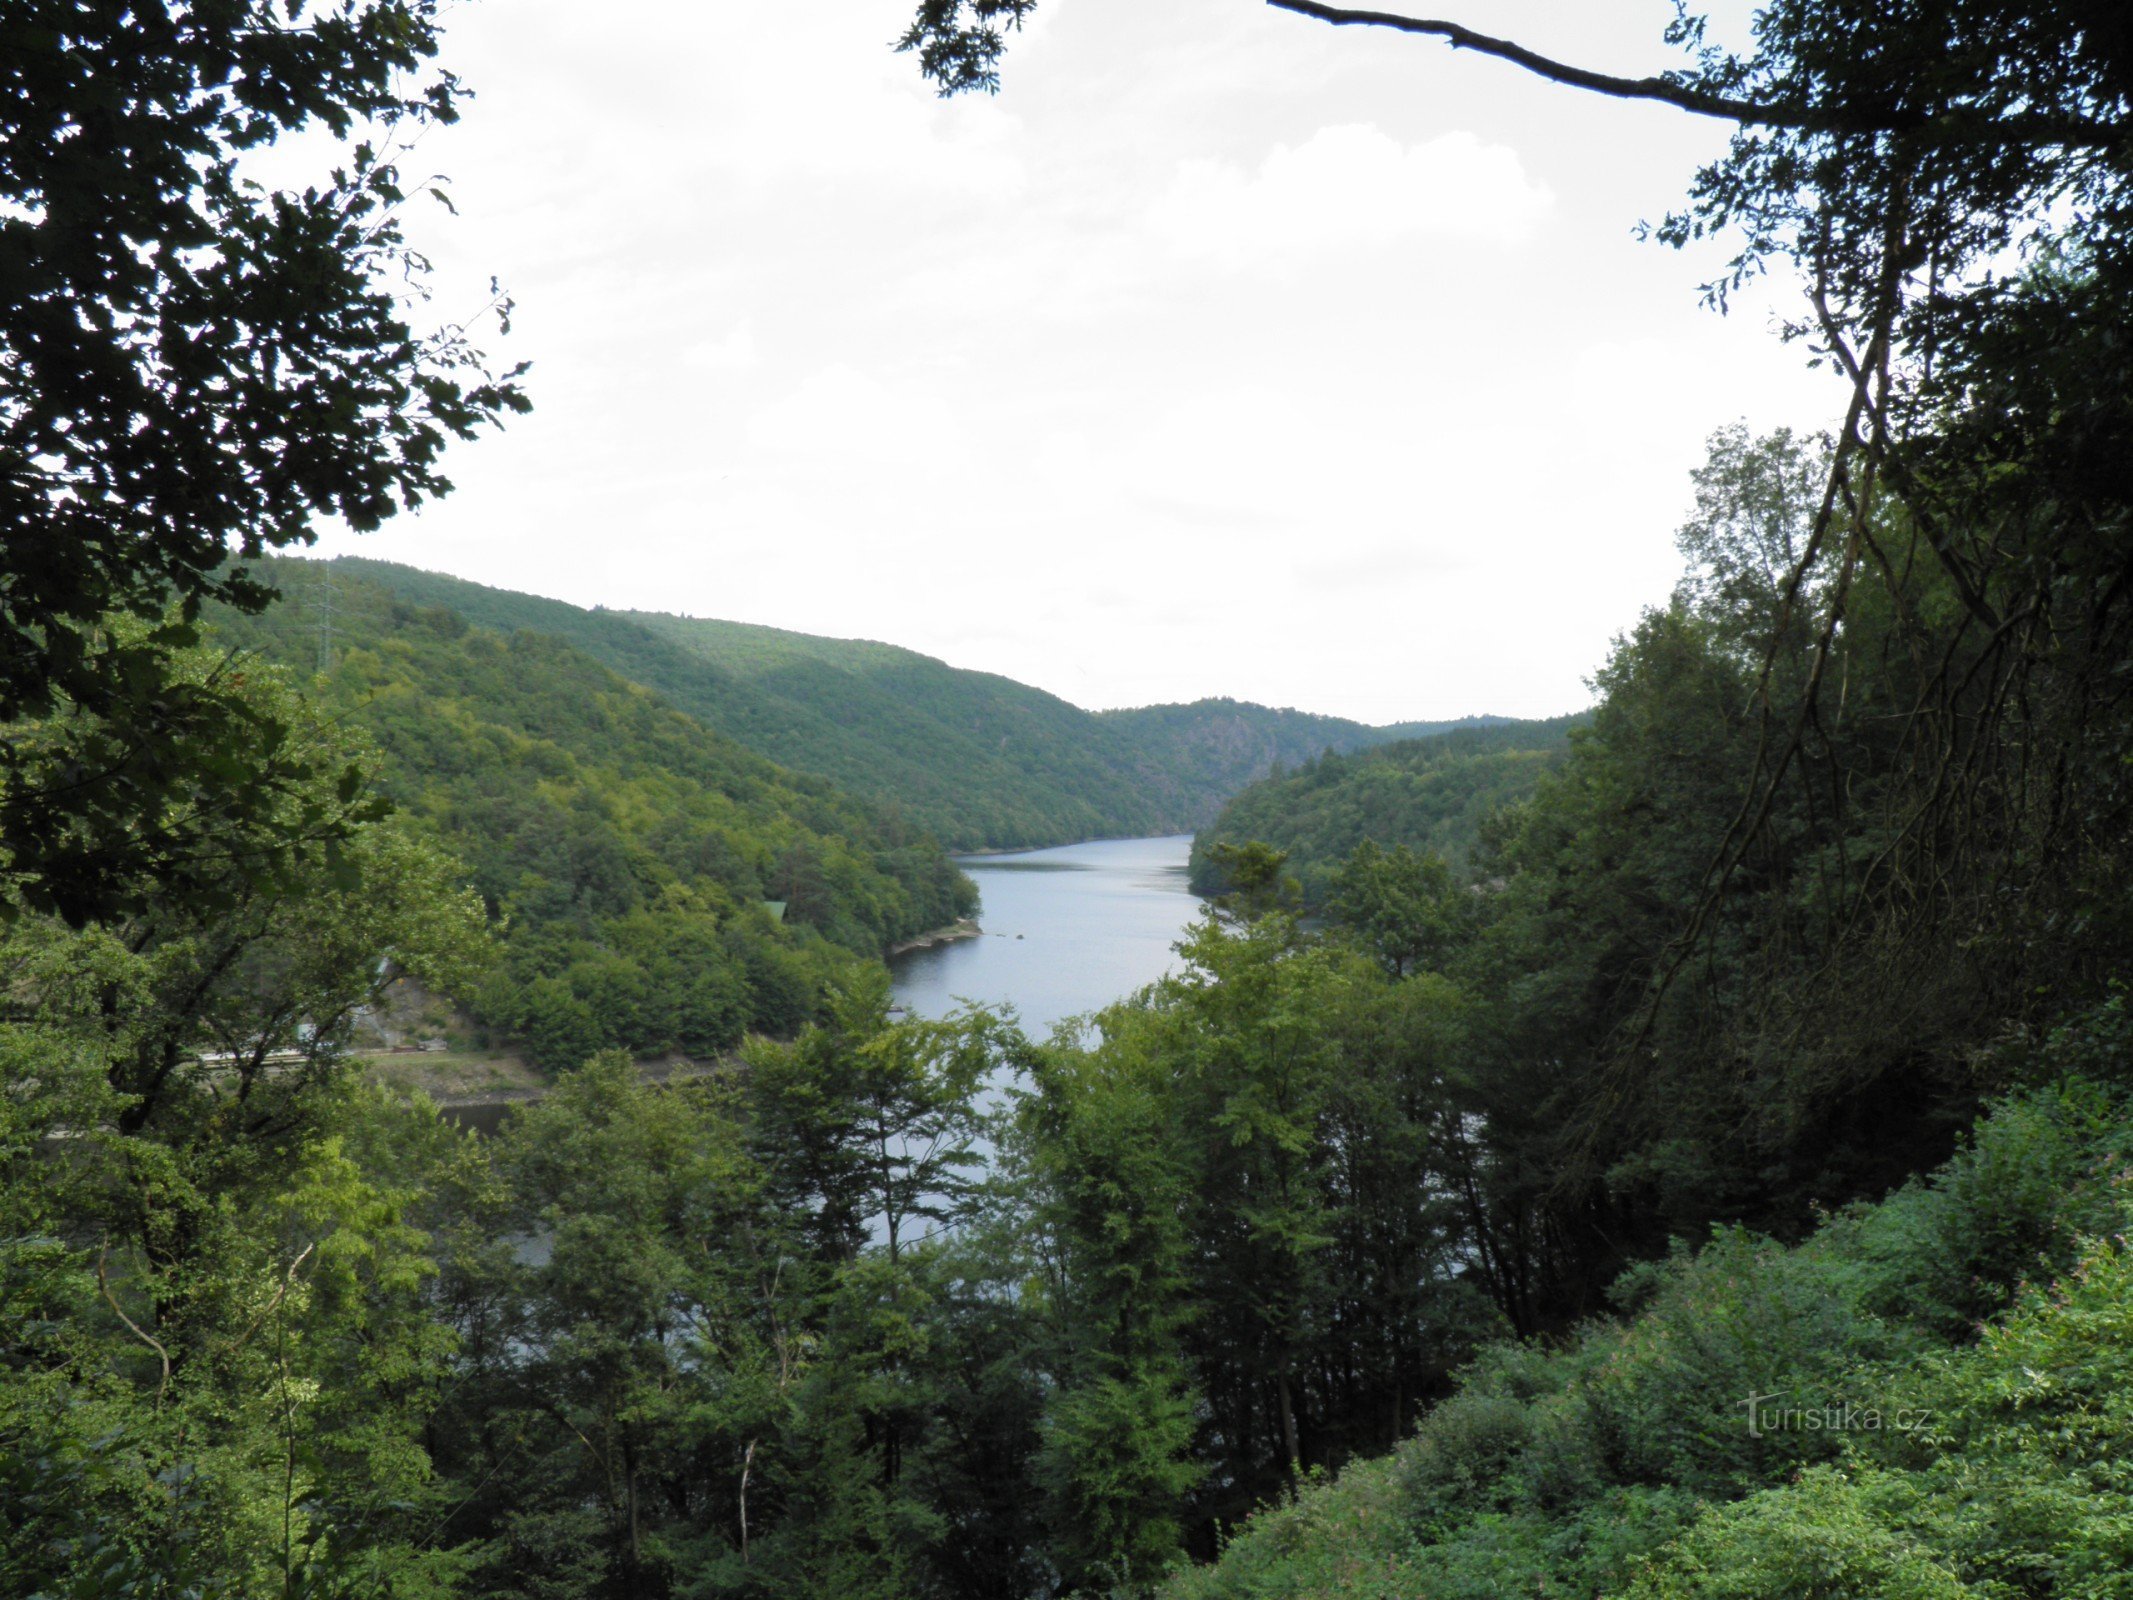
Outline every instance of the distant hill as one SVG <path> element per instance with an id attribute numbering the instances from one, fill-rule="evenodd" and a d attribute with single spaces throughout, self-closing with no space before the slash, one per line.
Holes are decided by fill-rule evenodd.
<path id="1" fill-rule="evenodd" d="M 1089 838 L 1192 831 L 1211 822 L 1226 799 L 1275 766 L 1455 727 L 1489 725 L 1501 718 L 1383 727 L 1222 699 L 1096 714 L 999 675 L 961 669 L 891 644 L 820 637 L 752 624 L 585 608 L 385 562 L 343 557 L 333 570 L 388 588 L 410 604 L 443 606 L 486 628 L 535 631 L 562 639 L 705 724 L 783 766 L 822 775 L 958 849 L 1010 849 Z"/>
<path id="2" fill-rule="evenodd" d="M 1569 731 L 1588 718 L 1577 714 L 1543 721 L 1496 719 L 1353 752 L 1323 756 L 1267 777 L 1238 793 L 1193 843 L 1190 881 L 1198 893 L 1219 893 L 1229 887 L 1212 855 L 1215 844 L 1263 841 L 1288 853 L 1288 870 L 1302 882 L 1307 906 L 1321 905 L 1332 876 L 1362 842 L 1432 851 L 1462 868 L 1489 814 L 1529 796 L 1544 775 L 1567 754 Z"/>
<path id="3" fill-rule="evenodd" d="M 1098 720 L 1125 740 L 1141 784 L 1163 798 L 1171 813 L 1193 829 L 1212 823 L 1222 804 L 1278 767 L 1294 767 L 1330 752 L 1344 754 L 1390 741 L 1433 735 L 1458 728 L 1494 726 L 1506 719 L 1484 716 L 1437 723 L 1413 723 L 1376 727 L 1342 719 L 1222 698 L 1097 713 Z"/>
<path id="4" fill-rule="evenodd" d="M 971 911 L 976 891 L 924 831 L 817 775 L 790 773 L 601 663 L 565 635 L 476 625 L 463 610 L 407 598 L 350 562 L 332 569 L 330 671 L 314 677 L 325 604 L 319 563 L 270 559 L 253 565 L 288 597 L 259 617 L 213 613 L 215 634 L 301 674 L 314 694 L 372 736 L 383 759 L 383 785 L 405 809 L 429 822 L 470 867 L 477 888 L 509 924 L 504 968 L 477 1003 L 485 1021 L 528 1040 L 536 1059 L 568 1064 L 605 1045 L 706 1054 L 733 1042 L 744 1026 L 784 1033 L 814 1012 L 823 982 L 844 964 Z"/>
<path id="5" fill-rule="evenodd" d="M 900 809 L 959 848 L 1008 848 L 1094 837 L 1181 831 L 1188 825 L 1181 809 L 1141 780 L 1130 744 L 1088 712 L 1050 694 L 993 674 L 959 669 L 912 651 L 873 642 L 824 639 L 761 626 L 642 613 L 619 613 L 631 623 L 685 651 L 718 678 L 724 703 L 707 710 L 715 725 L 777 761 L 820 773 Z"/>

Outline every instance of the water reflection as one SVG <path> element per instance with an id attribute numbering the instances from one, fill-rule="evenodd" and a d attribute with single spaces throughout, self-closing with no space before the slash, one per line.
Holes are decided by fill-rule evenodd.
<path id="1" fill-rule="evenodd" d="M 1100 1008 L 1159 978 L 1177 964 L 1172 947 L 1204 905 L 1185 885 L 1190 835 L 1102 841 L 1010 855 L 958 858 L 983 892 L 979 937 L 907 953 L 891 962 L 896 999 L 917 1016 L 941 1016 L 961 1000 L 1013 1004 L 1030 1034 L 1042 1038 L 1059 1020 Z"/>

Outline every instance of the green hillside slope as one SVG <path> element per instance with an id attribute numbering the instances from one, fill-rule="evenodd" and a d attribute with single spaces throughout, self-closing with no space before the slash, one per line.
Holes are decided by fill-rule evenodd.
<path id="1" fill-rule="evenodd" d="M 1506 1342 L 1486 1351 L 1393 1454 L 1362 1461 L 1241 1523 L 1212 1565 L 1181 1572 L 1159 1591 L 1164 1600 L 1359 1600 L 1561 1594 L 1647 1600 L 1779 1600 L 2124 1594 L 2133 1554 L 2133 1411 L 2123 1399 L 2133 1374 L 2133 1216 L 2121 1174 L 2133 1142 L 2125 1089 L 2075 1077 L 2000 1104 L 1953 1162 L 1880 1203 L 1840 1212 L 1792 1249 L 1737 1228 L 1632 1273 L 1618 1292 L 1636 1315 L 1593 1322 L 1552 1347 Z M 2123 1017 L 2104 1018 L 2123 1049 Z"/>
<path id="2" fill-rule="evenodd" d="M 996 675 L 958 669 L 924 655 L 873 642 L 823 639 L 755 625 L 629 612 L 626 619 L 688 652 L 745 693 L 734 697 L 717 725 L 776 760 L 824 774 L 903 809 L 964 848 L 1004 848 L 1108 835 L 1152 834 L 1182 829 L 1184 816 L 1138 778 L 1127 744 L 1088 712 L 1047 693 Z"/>
<path id="3" fill-rule="evenodd" d="M 1422 737 L 1457 728 L 1491 726 L 1504 719 L 1483 716 L 1436 723 L 1409 723 L 1377 727 L 1339 718 L 1221 698 L 1097 713 L 1099 720 L 1127 743 L 1134 768 L 1144 786 L 1163 797 L 1182 825 L 1197 829 L 1213 823 L 1223 803 L 1279 767 L 1294 767 L 1330 751 L 1344 754 L 1394 740 Z"/>
<path id="4" fill-rule="evenodd" d="M 1343 754 L 1331 753 L 1255 783 L 1230 800 L 1213 824 L 1195 839 L 1190 879 L 1197 892 L 1213 894 L 1229 888 L 1213 855 L 1216 845 L 1263 841 L 1287 853 L 1287 868 L 1302 884 L 1308 905 L 1321 902 L 1334 872 L 1363 842 L 1428 850 L 1462 866 L 1488 815 L 1531 794 L 1538 781 L 1567 751 L 1569 730 L 1585 720 L 1583 714 L 1541 721 L 1495 721 Z"/>
<path id="5" fill-rule="evenodd" d="M 348 569 L 335 570 L 331 606 L 331 669 L 311 690 L 376 740 L 386 788 L 403 807 L 430 822 L 469 865 L 478 888 L 509 927 L 504 968 L 481 999 L 485 1021 L 531 1038 L 535 1054 L 569 1062 L 602 1045 L 706 1051 L 733 1041 L 744 1024 L 781 1032 L 810 1014 L 827 971 L 970 911 L 975 892 L 930 837 L 818 777 L 788 773 L 611 671 L 563 638 L 475 626 L 457 610 L 414 604 Z M 292 597 L 260 617 L 218 616 L 218 636 L 306 674 L 316 667 L 325 608 L 317 564 L 277 560 L 261 570 Z M 762 903 L 783 902 L 782 926 Z"/>
<path id="6" fill-rule="evenodd" d="M 1225 799 L 1280 764 L 1493 719 L 1384 727 L 1224 699 L 1097 713 L 995 674 L 960 669 L 913 651 L 871 641 L 831 639 L 757 625 L 652 613 L 593 610 L 385 562 L 342 557 L 333 571 L 383 586 L 408 603 L 447 607 L 479 625 L 505 631 L 526 629 L 562 638 L 626 679 L 652 689 L 707 726 L 790 768 L 824 775 L 852 793 L 885 805 L 955 849 L 1008 849 L 1090 838 L 1189 831 L 1211 822 Z"/>

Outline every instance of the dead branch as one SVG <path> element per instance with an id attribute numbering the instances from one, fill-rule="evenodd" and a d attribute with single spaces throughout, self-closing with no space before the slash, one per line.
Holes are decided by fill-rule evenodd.
<path id="1" fill-rule="evenodd" d="M 1486 35 L 1451 21 L 1324 4 L 1319 0 L 1266 0 L 1270 6 L 1338 26 L 1370 26 L 1444 39 L 1450 45 L 1509 62 L 1549 81 L 1615 98 L 1658 102 L 1694 114 L 1746 125 L 1848 135 L 1908 134 L 1926 144 L 1987 144 L 2072 147 L 2109 147 L 2122 138 L 2122 131 L 2085 119 L 2022 114 L 1994 117 L 1955 112 L 1872 115 L 1856 108 L 1747 100 L 1703 90 L 1676 76 L 1620 77 L 1553 60 L 1512 41 Z"/>
<path id="2" fill-rule="evenodd" d="M 107 1242 L 99 1256 L 97 1266 L 97 1282 L 103 1297 L 126 1327 L 140 1340 L 157 1354 L 161 1365 L 161 1376 L 156 1396 L 156 1403 L 159 1408 L 171 1379 L 172 1361 L 165 1346 L 133 1321 L 118 1303 L 108 1284 L 107 1264 L 110 1247 Z"/>

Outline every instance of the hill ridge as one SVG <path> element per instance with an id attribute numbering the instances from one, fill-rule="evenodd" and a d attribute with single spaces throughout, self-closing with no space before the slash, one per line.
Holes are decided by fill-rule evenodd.
<path id="1" fill-rule="evenodd" d="M 553 634 L 711 728 L 786 769 L 819 775 L 963 851 L 1032 848 L 1086 839 L 1194 832 L 1212 822 L 1228 799 L 1275 768 L 1395 740 L 1509 720 L 1488 716 L 1374 727 L 1343 718 L 1223 697 L 1097 712 L 1001 674 L 961 667 L 889 641 L 833 638 L 769 625 L 621 608 L 587 607 L 366 557 L 340 556 L 330 568 L 386 587 L 408 603 L 446 607 L 479 626 Z"/>

